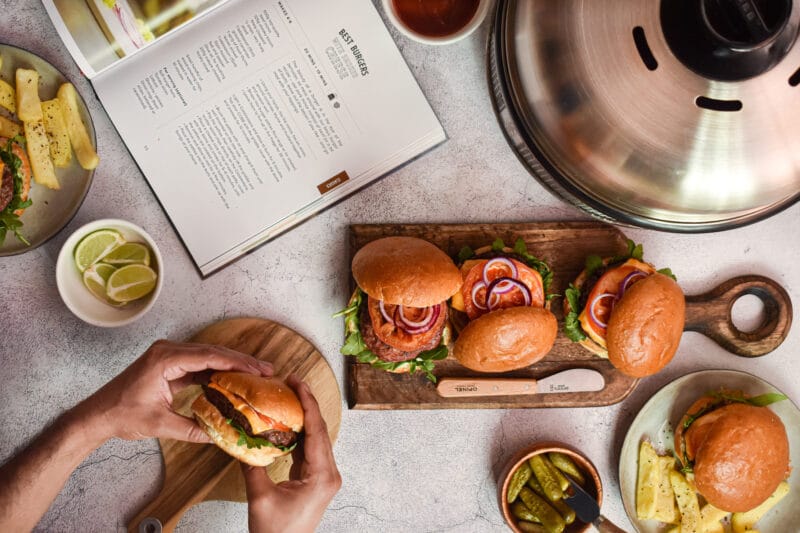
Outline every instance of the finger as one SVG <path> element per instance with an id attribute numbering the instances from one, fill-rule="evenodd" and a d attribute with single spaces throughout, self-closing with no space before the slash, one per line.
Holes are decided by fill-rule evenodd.
<path id="1" fill-rule="evenodd" d="M 195 421 L 189 418 L 185 417 L 173 412 L 163 414 L 160 430 L 157 437 L 166 438 L 195 443 L 209 443 L 213 441 L 210 438 Z"/>
<path id="2" fill-rule="evenodd" d="M 261 361 L 250 356 L 224 347 L 200 344 L 190 344 L 175 345 L 164 359 L 164 377 L 170 381 L 181 377 L 189 373 L 207 370 L 240 371 L 267 376 L 271 376 L 274 371 L 272 364 L 265 361 Z"/>
<path id="3" fill-rule="evenodd" d="M 336 469 L 331 442 L 327 430 L 327 426 L 322 416 L 317 402 L 306 383 L 300 381 L 296 376 L 292 375 L 286 382 L 295 389 L 304 411 L 304 434 L 303 449 L 305 461 L 312 469 L 323 469 L 332 470 Z"/>
<path id="4" fill-rule="evenodd" d="M 241 465 L 242 472 L 245 482 L 247 496 L 249 501 L 269 494 L 275 489 L 276 485 L 269 477 L 264 467 L 255 467 L 242 462 Z"/>

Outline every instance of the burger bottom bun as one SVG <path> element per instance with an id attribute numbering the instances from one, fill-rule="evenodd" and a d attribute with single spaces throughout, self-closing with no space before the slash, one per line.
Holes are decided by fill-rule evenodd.
<path id="1" fill-rule="evenodd" d="M 685 320 L 685 298 L 681 289 L 673 279 L 660 273 L 655 273 L 632 285 L 616 305 L 608 322 L 607 333 L 607 344 L 609 361 L 619 370 L 628 376 L 640 378 L 654 374 L 664 368 L 672 359 L 676 352 L 683 332 Z"/>
<path id="2" fill-rule="evenodd" d="M 453 352 L 455 357 L 463 366 L 479 372 L 505 372 L 525 367 L 537 362 L 547 355 L 554 343 L 557 332 L 557 322 L 553 314 L 547 309 L 528 307 L 515 307 L 493 311 L 470 322 L 461 332 L 455 343 Z"/>
<path id="3" fill-rule="evenodd" d="M 249 448 L 245 445 L 238 445 L 239 432 L 228 424 L 220 412 L 203 394 L 198 397 L 192 404 L 192 411 L 201 427 L 211 438 L 216 445 L 234 458 L 252 466 L 268 466 L 277 458 L 289 453 L 275 447 L 265 446 L 258 448 Z"/>
<path id="4" fill-rule="evenodd" d="M 754 508 L 766 500 L 789 474 L 789 454 L 788 439 L 784 425 L 776 414 L 767 408 L 743 404 L 732 404 L 711 412 L 718 416 L 707 430 L 705 437 L 696 451 L 694 469 L 696 487 L 708 502 L 720 509 L 731 512 L 744 512 Z"/>

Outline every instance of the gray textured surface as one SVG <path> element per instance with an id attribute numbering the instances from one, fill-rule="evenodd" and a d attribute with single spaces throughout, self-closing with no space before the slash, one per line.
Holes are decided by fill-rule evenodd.
<path id="1" fill-rule="evenodd" d="M 62 233 L 41 248 L 17 257 L 0 259 L 0 358 L 1 461 L 35 434 L 46 420 L 85 397 L 121 370 L 157 337 L 180 340 L 207 324 L 227 316 L 256 315 L 279 321 L 303 334 L 322 350 L 343 385 L 343 359 L 338 353 L 342 322 L 328 318 L 347 301 L 346 226 L 351 223 L 536 221 L 585 219 L 584 215 L 554 198 L 527 175 L 506 145 L 490 109 L 484 75 L 485 26 L 465 41 L 441 48 L 419 45 L 392 33 L 450 137 L 447 143 L 342 203 L 256 251 L 203 282 L 97 100 L 58 39 L 39 1 L 0 1 L 0 40 L 25 47 L 47 58 L 70 77 L 88 101 L 98 134 L 101 163 L 82 209 Z M 320 531 L 431 531 L 476 532 L 505 530 L 495 499 L 495 480 L 502 463 L 518 448 L 538 439 L 560 439 L 583 450 L 598 466 L 606 487 L 605 514 L 628 528 L 617 487 L 617 457 L 629 421 L 655 390 L 680 375 L 696 369 L 729 368 L 754 372 L 800 401 L 800 385 L 796 378 L 800 338 L 796 329 L 776 352 L 754 361 L 733 357 L 699 334 L 686 333 L 675 361 L 662 373 L 645 381 L 625 402 L 611 407 L 575 410 L 357 412 L 345 410 L 335 452 L 345 482 L 320 525 Z M 145 228 L 159 244 L 166 261 L 165 286 L 153 310 L 139 322 L 116 331 L 91 327 L 74 318 L 60 300 L 55 286 L 54 265 L 60 247 L 72 230 L 89 221 L 106 217 L 125 218 Z M 800 209 L 796 206 L 759 224 L 722 233 L 690 236 L 626 229 L 628 236 L 644 244 L 648 260 L 673 267 L 688 294 L 703 292 L 734 275 L 757 272 L 777 279 L 800 302 L 799 236 Z M 163 471 L 155 440 L 136 442 L 110 442 L 92 454 L 76 472 L 41 523 L 42 531 L 121 531 L 138 509 L 157 493 Z M 246 529 L 246 506 L 212 501 L 189 510 L 180 523 L 179 531 L 241 531 Z"/>

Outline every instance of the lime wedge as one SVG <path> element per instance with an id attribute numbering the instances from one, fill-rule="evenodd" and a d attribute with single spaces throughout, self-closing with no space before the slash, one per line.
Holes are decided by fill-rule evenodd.
<path id="1" fill-rule="evenodd" d="M 98 263 L 88 267 L 83 274 L 83 280 L 84 284 L 94 296 L 105 303 L 115 306 L 125 305 L 111 300 L 106 293 L 106 287 L 108 279 L 116 269 L 114 266 L 102 263 Z"/>
<path id="2" fill-rule="evenodd" d="M 106 293 L 109 298 L 117 302 L 129 302 L 140 298 L 148 294 L 155 288 L 157 276 L 154 270 L 147 266 L 136 264 L 131 264 L 120 268 L 111 274 L 107 281 L 106 288 Z"/>
<path id="3" fill-rule="evenodd" d="M 84 237 L 78 244 L 74 251 L 74 255 L 75 263 L 80 272 L 84 272 L 88 267 L 96 262 L 115 248 L 125 242 L 120 232 L 112 229 L 102 229 L 93 232 Z"/>
<path id="4" fill-rule="evenodd" d="M 146 266 L 150 266 L 150 252 L 148 247 L 143 244 L 134 242 L 129 242 L 116 247 L 101 259 L 103 263 L 107 263 L 111 265 L 120 266 L 131 264 L 141 264 Z"/>

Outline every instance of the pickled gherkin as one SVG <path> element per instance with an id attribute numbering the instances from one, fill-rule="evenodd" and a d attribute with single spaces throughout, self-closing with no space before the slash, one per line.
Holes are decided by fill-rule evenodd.
<path id="1" fill-rule="evenodd" d="M 522 501 L 516 501 L 511 506 L 511 511 L 512 515 L 521 520 L 532 522 L 540 523 L 540 519 L 534 514 L 531 511 Z"/>
<path id="2" fill-rule="evenodd" d="M 562 491 L 566 491 L 570 485 L 569 481 L 565 475 L 552 463 L 548 457 L 543 456 L 542 460 L 547 466 L 557 481 L 559 486 Z"/>
<path id="3" fill-rule="evenodd" d="M 551 501 L 547 500 L 561 515 L 567 524 L 572 524 L 575 520 L 576 516 L 575 511 L 563 500 Z M 535 477 L 531 477 L 528 481 L 527 484 L 534 492 L 543 498 L 548 499 L 538 481 Z"/>
<path id="4" fill-rule="evenodd" d="M 547 533 L 547 530 L 541 524 L 525 521 L 521 521 L 516 524 L 520 530 L 526 533 Z"/>
<path id="5" fill-rule="evenodd" d="M 559 452 L 551 452 L 547 455 L 551 461 L 558 469 L 567 474 L 577 481 L 580 485 L 584 485 L 586 481 L 584 474 L 571 458 L 566 454 Z"/>
<path id="6" fill-rule="evenodd" d="M 539 455 L 535 455 L 529 459 L 529 463 L 534 475 L 539 482 L 547 498 L 552 501 L 563 499 L 563 491 L 558 481 L 543 457 Z"/>
<path id="7" fill-rule="evenodd" d="M 512 503 L 516 500 L 521 489 L 532 475 L 531 469 L 528 463 L 525 462 L 515 471 L 508 486 L 507 497 L 508 502 Z"/>
<path id="8" fill-rule="evenodd" d="M 527 487 L 523 487 L 520 492 L 519 496 L 523 503 L 530 509 L 531 513 L 538 517 L 547 532 L 548 533 L 562 533 L 566 527 L 566 523 L 563 517 L 544 499 Z"/>

